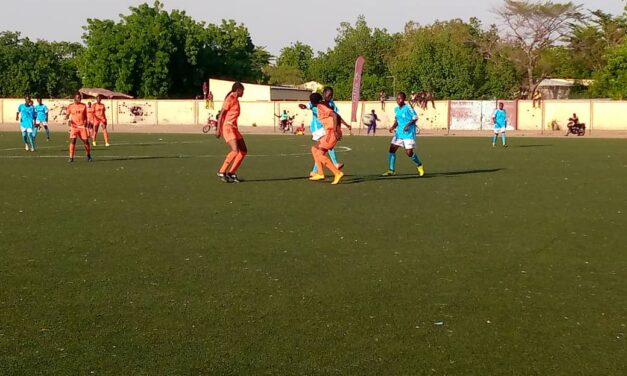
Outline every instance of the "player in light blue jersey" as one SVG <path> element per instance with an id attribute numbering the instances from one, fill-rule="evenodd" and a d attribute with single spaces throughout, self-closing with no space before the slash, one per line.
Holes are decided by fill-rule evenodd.
<path id="1" fill-rule="evenodd" d="M 498 109 L 496 109 L 493 115 L 494 129 L 494 134 L 492 140 L 492 146 L 495 147 L 499 133 L 501 134 L 502 143 L 503 147 L 507 147 L 506 139 L 507 117 L 506 111 L 504 109 L 504 104 L 501 102 L 499 105 Z"/>
<path id="2" fill-rule="evenodd" d="M 38 102 L 34 107 L 35 113 L 36 113 L 34 134 L 36 138 L 37 131 L 42 125 L 46 133 L 46 137 L 48 142 L 50 139 L 50 134 L 48 126 L 49 110 L 47 106 L 43 102 L 42 98 L 38 98 L 37 101 Z"/>
<path id="3" fill-rule="evenodd" d="M 310 109 L 312 112 L 312 120 L 310 124 L 310 130 L 314 141 L 318 142 L 321 138 L 325 136 L 325 131 L 321 122 L 319 121 L 318 116 L 317 108 L 311 104 L 311 102 L 306 105 L 300 105 L 300 109 Z M 334 92 L 331 87 L 324 87 L 322 95 L 327 104 L 332 108 L 334 112 L 339 113 L 339 110 L 333 100 Z M 343 168 L 344 164 L 337 161 L 336 153 L 334 149 L 330 149 L 327 154 L 336 168 L 341 169 Z M 313 176 L 317 174 L 317 168 L 315 163 L 309 176 Z M 350 129 L 350 126 L 345 121 L 341 120 L 343 124 Z"/>
<path id="4" fill-rule="evenodd" d="M 25 103 L 20 104 L 17 111 L 16 116 L 16 121 L 19 120 L 21 133 L 25 144 L 25 150 L 33 152 L 35 151 L 35 140 L 33 131 L 34 127 L 35 113 L 34 109 L 32 105 L 32 101 L 30 96 L 25 96 Z"/>
<path id="5" fill-rule="evenodd" d="M 400 91 L 395 99 L 398 105 L 395 109 L 395 122 L 389 131 L 394 134 L 389 150 L 388 159 L 389 164 L 388 169 L 382 176 L 392 176 L 396 175 L 395 169 L 396 153 L 399 147 L 403 147 L 410 158 L 416 165 L 419 176 L 425 176 L 424 168 L 422 163 L 415 151 L 416 145 L 415 136 L 416 138 L 418 116 L 411 106 L 406 103 L 406 94 Z"/>

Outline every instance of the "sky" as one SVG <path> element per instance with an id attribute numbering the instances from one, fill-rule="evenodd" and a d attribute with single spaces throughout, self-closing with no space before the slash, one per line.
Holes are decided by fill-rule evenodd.
<path id="1" fill-rule="evenodd" d="M 422 24 L 428 24 L 436 20 L 459 18 L 466 20 L 473 16 L 479 18 L 487 25 L 497 22 L 491 10 L 500 4 L 502 0 L 358 0 L 313 1 L 285 0 L 163 0 L 166 8 L 184 10 L 195 19 L 211 23 L 219 23 L 223 19 L 233 19 L 247 27 L 255 45 L 264 47 L 277 56 L 281 49 L 297 41 L 311 45 L 315 51 L 324 51 L 333 46 L 339 24 L 345 21 L 354 23 L 359 15 L 364 15 L 370 27 L 386 28 L 389 32 L 400 32 L 409 20 Z M 36 5 L 24 8 L 25 0 L 0 0 L 0 31 L 17 31 L 28 38 L 61 41 L 80 41 L 87 18 L 94 18 L 118 20 L 120 14 L 128 14 L 128 8 L 145 2 L 152 4 L 153 0 L 36 0 Z M 612 14 L 621 14 L 625 3 L 621 0 L 577 0 L 587 9 L 601 9 Z"/>

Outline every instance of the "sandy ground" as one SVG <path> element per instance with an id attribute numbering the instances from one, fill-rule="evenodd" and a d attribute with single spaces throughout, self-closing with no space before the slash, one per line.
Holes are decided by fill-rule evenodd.
<path id="1" fill-rule="evenodd" d="M 143 125 L 110 125 L 108 131 L 118 133 L 172 133 L 191 134 L 195 133 L 202 134 L 202 125 Z M 419 136 L 443 136 L 466 137 L 488 137 L 492 135 L 492 131 L 480 131 L 440 130 L 422 129 Z M 519 137 L 565 137 L 565 131 L 547 131 L 519 130 L 517 131 L 508 131 L 508 136 Z M 567 137 L 571 138 L 627 138 L 627 130 L 618 131 L 596 130 L 592 130 L 582 137 L 578 137 L 571 135 Z M 244 134 L 281 134 L 281 132 L 271 127 L 262 127 L 240 126 L 239 129 Z M 4 123 L 0 125 L 0 132 L 19 132 L 19 127 L 17 123 Z M 55 133 L 67 131 L 67 127 L 60 124 L 52 124 L 49 129 Z M 389 137 L 389 132 L 385 129 L 378 129 L 376 136 L 384 136 Z M 354 129 L 353 134 L 364 136 L 366 135 L 366 129 Z"/>

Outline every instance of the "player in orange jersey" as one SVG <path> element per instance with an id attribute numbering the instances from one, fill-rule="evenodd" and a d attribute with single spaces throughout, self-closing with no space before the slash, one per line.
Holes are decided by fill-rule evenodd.
<path id="1" fill-rule="evenodd" d="M 96 103 L 93 105 L 94 111 L 93 136 L 93 145 L 96 146 L 96 140 L 98 132 L 99 127 L 102 127 L 102 131 L 104 138 L 106 147 L 110 147 L 109 139 L 109 135 L 107 129 L 106 106 L 101 102 L 102 96 L 98 95 L 96 99 Z"/>
<path id="2" fill-rule="evenodd" d="M 341 138 L 341 129 L 342 119 L 323 99 L 319 93 L 313 93 L 310 97 L 310 102 L 317 108 L 319 121 L 321 122 L 326 132 L 325 136 L 321 138 L 317 144 L 312 147 L 311 151 L 317 167 L 317 173 L 310 177 L 310 180 L 315 181 L 325 180 L 323 165 L 333 172 L 334 176 L 333 185 L 338 184 L 344 175 L 343 172 L 336 167 L 327 155 L 328 151 L 334 148 L 337 143 Z"/>
<path id="3" fill-rule="evenodd" d="M 69 161 L 70 163 L 74 161 L 76 142 L 76 138 L 80 138 L 84 143 L 87 156 L 87 161 L 92 161 L 90 144 L 89 143 L 87 125 L 87 106 L 81 102 L 82 97 L 80 93 L 77 93 L 74 98 L 74 102 L 66 108 L 66 119 L 69 119 L 68 124 L 70 128 Z"/>
<path id="4" fill-rule="evenodd" d="M 219 122 L 216 131 L 216 138 L 224 137 L 231 150 L 227 155 L 217 175 L 223 181 L 229 183 L 233 182 L 238 183 L 240 182 L 236 174 L 237 169 L 238 169 L 247 153 L 247 147 L 242 135 L 238 129 L 238 120 L 240 113 L 240 106 L 239 99 L 244 95 L 244 87 L 239 81 L 233 84 L 232 89 L 226 96 L 220 115 Z"/>
<path id="5" fill-rule="evenodd" d="M 93 127 L 95 119 L 94 116 L 94 107 L 93 107 L 91 102 L 89 100 L 87 103 L 87 123 L 86 125 L 88 133 L 88 136 L 92 138 L 93 140 Z"/>

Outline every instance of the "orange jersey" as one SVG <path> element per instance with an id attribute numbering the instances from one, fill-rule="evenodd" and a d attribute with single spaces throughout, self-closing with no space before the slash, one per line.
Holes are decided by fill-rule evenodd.
<path id="1" fill-rule="evenodd" d="M 106 121 L 106 107 L 104 104 L 100 103 L 96 103 L 91 106 L 94 110 L 94 115 L 96 120 L 102 121 Z"/>
<path id="2" fill-rule="evenodd" d="M 93 124 L 95 119 L 94 112 L 94 107 L 92 104 L 91 108 L 89 105 L 87 108 L 87 120 L 88 122 Z"/>
<path id="3" fill-rule="evenodd" d="M 318 115 L 318 119 L 322 124 L 325 130 L 331 130 L 335 128 L 335 124 L 333 114 L 334 112 L 332 108 L 325 104 L 317 104 Z"/>
<path id="4" fill-rule="evenodd" d="M 85 126 L 87 118 L 87 106 L 83 103 L 73 103 L 68 106 L 66 110 L 66 114 L 70 116 L 71 125 L 74 127 Z"/>
<path id="5" fill-rule="evenodd" d="M 221 116 L 225 116 L 224 123 L 226 125 L 237 127 L 238 123 L 238 119 L 240 115 L 240 104 L 236 93 L 231 93 L 233 94 L 228 95 L 226 99 L 222 108 Z"/>

